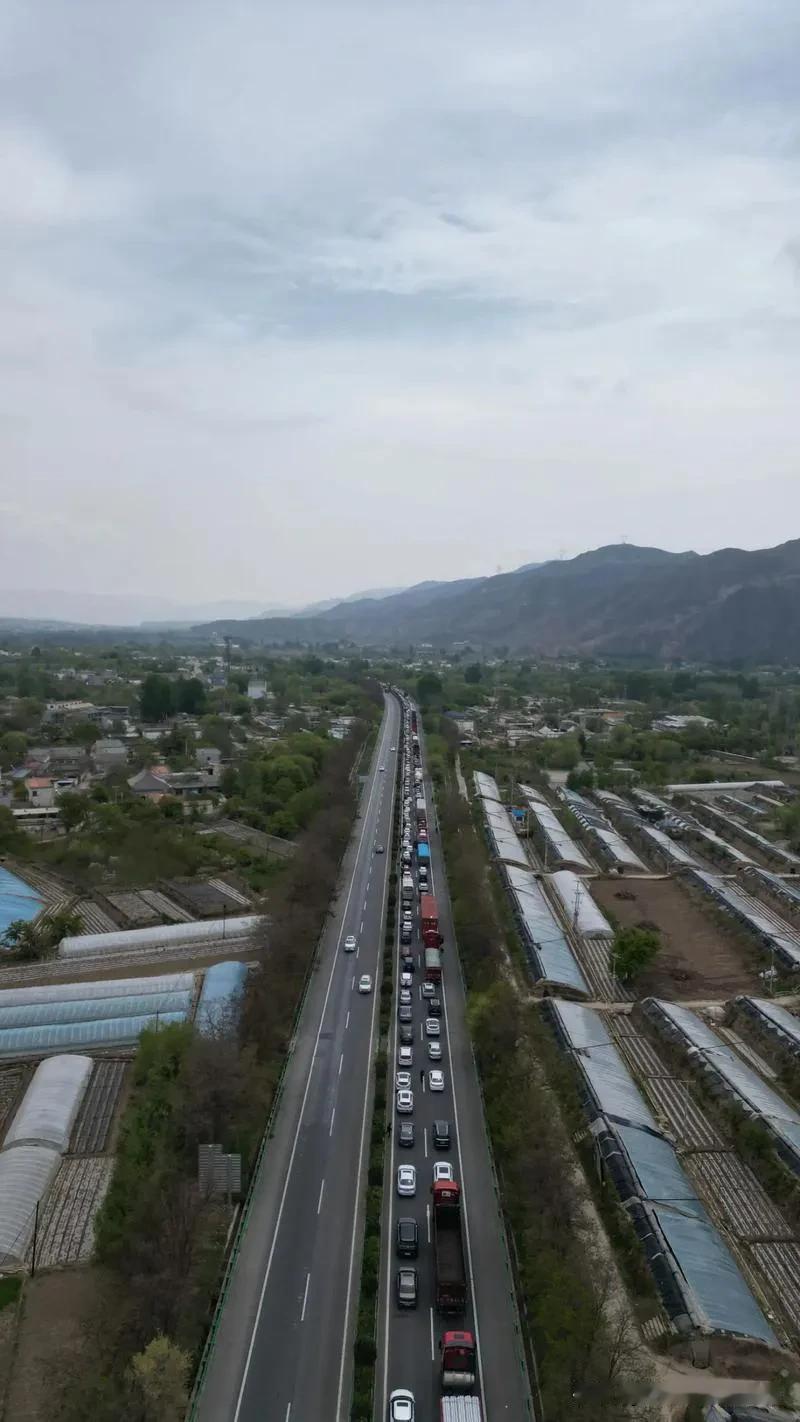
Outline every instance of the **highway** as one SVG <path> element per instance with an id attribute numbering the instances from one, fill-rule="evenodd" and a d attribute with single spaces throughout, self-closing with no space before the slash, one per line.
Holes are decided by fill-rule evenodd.
<path id="1" fill-rule="evenodd" d="M 295 1040 L 273 1138 L 267 1148 L 247 1227 L 195 1416 L 205 1422 L 346 1422 L 350 1409 L 353 1335 L 359 1288 L 365 1158 L 371 1121 L 371 1064 L 375 1050 L 385 902 L 390 861 L 397 756 L 390 748 L 400 746 L 400 712 L 395 698 L 388 698 L 353 837 L 344 861 L 341 891 L 332 911 Z M 374 990 L 366 996 L 358 993 L 358 978 L 370 973 Z M 344 937 L 356 935 L 357 952 L 342 952 Z M 376 843 L 387 852 L 376 855 Z"/>
<path id="2" fill-rule="evenodd" d="M 439 1417 L 439 1340 L 444 1329 L 464 1328 L 474 1332 L 478 1344 L 480 1385 L 485 1422 L 521 1422 L 534 1416 L 518 1327 L 515 1299 L 485 1133 L 480 1091 L 466 1026 L 464 988 L 457 963 L 451 911 L 431 783 L 425 769 L 425 747 L 421 724 L 419 730 L 428 818 L 431 889 L 437 900 L 443 945 L 441 1062 L 429 1063 L 423 1025 L 427 1014 L 421 993 L 423 956 L 416 905 L 413 949 L 417 962 L 413 988 L 415 1040 L 413 1070 L 415 1142 L 412 1148 L 398 1146 L 398 1121 L 409 1118 L 394 1116 L 384 1203 L 375 1419 L 384 1422 L 392 1389 L 409 1388 L 414 1394 L 419 1422 Z M 450 1161 L 462 1190 L 462 1208 L 471 1304 L 464 1316 L 444 1318 L 435 1313 L 430 1211 L 432 1168 L 436 1159 Z M 399 1260 L 395 1253 L 395 1226 L 400 1216 L 413 1216 L 418 1222 L 420 1247 L 418 1260 Z M 415 1265 L 420 1280 L 417 1309 L 400 1309 L 395 1298 L 395 1276 L 400 1265 Z M 417 1171 L 417 1197 L 401 1199 L 396 1190 L 397 1166 L 412 1163 Z M 454 1139 L 449 1153 L 432 1149 L 433 1120 L 448 1119 Z M 419 1075 L 433 1066 L 444 1069 L 445 1092 L 432 1094 Z M 397 992 L 399 976 L 396 966 L 390 1061 L 397 1063 Z"/>

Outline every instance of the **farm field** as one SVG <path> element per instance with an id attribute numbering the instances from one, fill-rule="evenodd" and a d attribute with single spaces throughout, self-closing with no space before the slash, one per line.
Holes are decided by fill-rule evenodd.
<path id="1" fill-rule="evenodd" d="M 696 1000 L 708 997 L 726 997 L 760 988 L 756 962 L 737 941 L 733 933 L 729 934 L 695 904 L 681 886 L 671 879 L 599 878 L 591 882 L 592 894 L 603 909 L 622 927 L 651 924 L 660 930 L 663 946 L 654 967 L 637 980 L 637 996 L 657 995 L 670 999 Z"/>

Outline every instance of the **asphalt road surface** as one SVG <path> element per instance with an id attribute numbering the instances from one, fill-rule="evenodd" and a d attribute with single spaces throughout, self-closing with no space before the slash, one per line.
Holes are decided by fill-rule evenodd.
<path id="1" fill-rule="evenodd" d="M 443 957 L 441 1037 L 442 1061 L 429 1062 L 424 1031 L 426 1012 L 420 989 L 424 976 L 417 916 L 413 949 L 418 964 L 413 984 L 415 1040 L 413 1069 L 415 1142 L 413 1148 L 398 1147 L 397 1121 L 409 1119 L 395 1114 L 385 1196 L 375 1418 L 380 1422 L 388 1417 L 388 1399 L 393 1389 L 407 1387 L 414 1393 L 419 1422 L 439 1417 L 439 1340 L 444 1329 L 467 1328 L 477 1336 L 485 1422 L 521 1422 L 534 1416 L 519 1330 L 513 1287 L 488 1150 L 479 1087 L 466 1026 L 464 990 L 455 954 L 452 918 L 431 784 L 426 772 L 424 781 L 428 815 L 431 890 L 437 900 Z M 433 1253 L 430 1212 L 433 1161 L 450 1160 L 462 1189 L 462 1212 L 471 1302 L 464 1316 L 442 1318 L 434 1308 Z M 418 1222 L 420 1247 L 417 1261 L 396 1259 L 395 1226 L 400 1216 L 413 1216 Z M 401 1264 L 416 1266 L 420 1280 L 417 1309 L 400 1309 L 395 1298 L 395 1278 Z M 399 1198 L 396 1188 L 397 1166 L 406 1163 L 415 1165 L 417 1174 L 416 1198 Z M 437 1118 L 450 1121 L 452 1141 L 450 1152 L 435 1151 L 432 1144 L 432 1124 Z M 445 1076 L 445 1092 L 430 1093 L 426 1074 L 430 1067 L 441 1067 Z M 391 1060 L 397 1062 L 397 973 Z M 424 768 L 425 740 L 419 730 Z"/>
<path id="2" fill-rule="evenodd" d="M 351 845 L 345 858 L 341 891 L 332 912 L 296 1037 L 274 1136 L 267 1148 L 247 1228 L 197 1410 L 199 1422 L 346 1422 L 350 1408 L 353 1334 L 359 1287 L 364 1171 L 371 1116 L 371 1071 L 377 1027 L 379 973 L 382 965 L 384 904 L 390 863 L 396 758 L 390 747 L 400 745 L 400 714 L 396 700 L 389 696 Z M 360 995 L 357 982 L 362 974 L 371 975 L 373 991 Z M 341 945 L 348 934 L 356 935 L 358 951 L 345 954 Z M 385 846 L 385 854 L 375 854 L 376 843 Z"/>

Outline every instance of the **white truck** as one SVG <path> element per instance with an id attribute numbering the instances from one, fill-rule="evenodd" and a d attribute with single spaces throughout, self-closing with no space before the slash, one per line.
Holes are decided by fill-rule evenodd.
<path id="1" fill-rule="evenodd" d="M 410 906 L 414 900 L 414 890 L 413 881 L 410 873 L 404 873 L 402 877 L 401 892 L 401 899 L 404 906 Z"/>
<path id="2" fill-rule="evenodd" d="M 447 1395 L 441 1398 L 440 1422 L 482 1422 L 482 1415 L 479 1397 L 474 1396 Z"/>

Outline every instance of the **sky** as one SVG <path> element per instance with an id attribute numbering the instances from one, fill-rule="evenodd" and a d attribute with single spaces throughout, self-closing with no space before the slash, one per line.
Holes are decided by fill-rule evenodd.
<path id="1" fill-rule="evenodd" d="M 141 0 L 122 6 L 103 0 L 5 0 L 0 10 L 0 588 L 147 595 L 185 604 L 231 598 L 291 606 L 356 590 L 494 572 L 624 539 L 671 549 L 768 546 L 800 534 L 800 106 L 797 83 L 800 13 L 796 0 L 491 0 L 226 0 Z"/>

